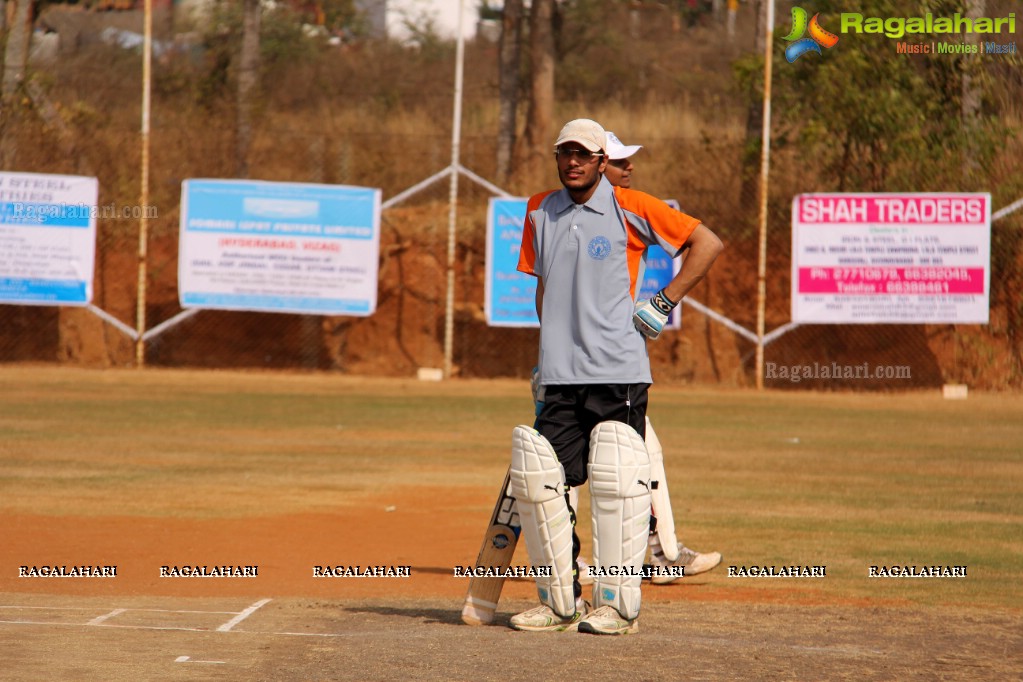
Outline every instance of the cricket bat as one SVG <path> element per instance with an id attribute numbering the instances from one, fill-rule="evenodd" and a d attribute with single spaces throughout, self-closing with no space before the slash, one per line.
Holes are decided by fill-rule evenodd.
<path id="1" fill-rule="evenodd" d="M 502 575 L 512 562 L 520 531 L 520 524 L 514 498 L 510 493 L 510 470 L 505 477 L 491 518 L 484 536 L 475 567 L 488 569 L 498 575 L 471 577 L 461 616 L 464 623 L 471 625 L 482 625 L 492 623 L 505 579 Z"/>

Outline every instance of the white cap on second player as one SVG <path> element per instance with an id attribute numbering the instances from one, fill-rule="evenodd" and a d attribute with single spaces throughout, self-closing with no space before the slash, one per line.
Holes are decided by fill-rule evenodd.
<path id="1" fill-rule="evenodd" d="M 642 145 L 624 145 L 612 131 L 606 131 L 606 145 L 605 149 L 609 160 L 619 160 L 627 158 L 633 155 L 642 148 Z"/>

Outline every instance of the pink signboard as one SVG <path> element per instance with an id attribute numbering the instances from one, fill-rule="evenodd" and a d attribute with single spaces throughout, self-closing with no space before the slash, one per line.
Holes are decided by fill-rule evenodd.
<path id="1" fill-rule="evenodd" d="M 801 323 L 988 323 L 990 281 L 990 195 L 985 193 L 915 193 L 907 194 L 800 194 L 793 199 L 792 262 L 792 320 Z"/>

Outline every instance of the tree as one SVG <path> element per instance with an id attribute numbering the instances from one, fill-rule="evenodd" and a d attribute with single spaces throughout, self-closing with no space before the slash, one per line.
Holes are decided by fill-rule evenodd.
<path id="1" fill-rule="evenodd" d="M 963 174 L 967 176 L 978 171 L 979 167 L 977 162 L 971 134 L 976 125 L 981 106 L 980 98 L 981 94 L 976 79 L 975 74 L 983 57 L 979 55 L 973 55 L 965 58 L 962 76 L 961 111 L 962 123 L 967 139 L 963 167 Z M 966 0 L 965 16 L 972 20 L 985 15 L 986 11 L 986 0 Z M 971 33 L 967 38 L 972 45 L 980 42 L 979 34 Z"/>
<path id="2" fill-rule="evenodd" d="M 33 0 L 12 0 L 15 4 L 14 16 L 6 44 L 2 85 L 2 95 L 5 100 L 9 99 L 23 83 L 25 75 L 31 34 L 31 17 Z"/>
<path id="3" fill-rule="evenodd" d="M 965 56 L 944 55 L 930 59 L 894 58 L 895 41 L 885 37 L 848 34 L 833 48 L 818 54 L 810 53 L 790 64 L 780 60 L 772 74 L 772 145 L 797 149 L 802 163 L 811 164 L 821 191 L 888 191 L 937 189 L 959 184 L 964 157 L 981 164 L 994 151 L 999 129 L 997 112 L 984 110 L 984 68 L 993 68 L 994 59 L 975 64 Z M 921 16 L 925 12 L 947 17 L 962 7 L 946 0 L 930 0 L 920 3 L 909 0 L 868 0 L 856 9 L 866 16 L 891 17 Z M 749 110 L 744 184 L 750 182 L 753 151 L 759 152 L 759 112 L 762 96 L 758 81 L 761 64 L 751 59 L 745 65 Z M 819 0 L 817 6 L 823 23 L 837 22 L 844 5 L 833 0 Z M 975 0 L 969 9 L 976 11 L 983 6 Z M 789 29 L 783 23 L 776 35 Z M 778 39 L 773 49 L 782 50 Z"/>
<path id="4" fill-rule="evenodd" d="M 763 70 L 765 65 L 763 59 L 767 39 L 766 34 L 768 3 L 764 0 L 754 0 L 755 17 L 755 41 L 753 57 L 743 66 L 748 70 L 744 77 L 747 95 L 747 109 L 745 137 L 741 162 L 741 180 L 739 201 L 743 215 L 755 216 L 759 192 L 758 186 L 760 175 L 763 117 Z"/>
<path id="5" fill-rule="evenodd" d="M 243 30 L 239 61 L 237 116 L 236 166 L 238 177 L 248 177 L 249 171 L 248 159 L 252 138 L 252 122 L 256 89 L 259 81 L 261 5 L 260 0 L 243 0 Z"/>
<path id="6" fill-rule="evenodd" d="M 14 16 L 7 38 L 5 51 L 2 84 L 0 84 L 0 130 L 5 132 L 16 109 L 16 95 L 25 79 L 31 33 L 30 25 L 33 0 L 12 0 L 15 4 Z M 10 167 L 13 163 L 16 150 L 16 139 L 14 135 L 3 134 L 0 144 L 0 167 Z"/>
<path id="7" fill-rule="evenodd" d="M 500 104 L 498 120 L 496 175 L 499 183 L 506 183 L 511 172 L 511 164 L 516 138 L 519 78 L 520 45 L 522 30 L 523 0 L 506 0 L 501 16 L 502 26 L 499 48 L 499 94 Z"/>
<path id="8" fill-rule="evenodd" d="M 556 9 L 554 0 L 533 0 L 529 25 L 530 29 L 529 48 L 530 66 L 530 100 L 527 114 L 523 160 L 526 168 L 531 171 L 541 167 L 541 163 L 547 160 L 553 139 L 553 117 L 555 74 L 555 47 L 553 27 Z"/>

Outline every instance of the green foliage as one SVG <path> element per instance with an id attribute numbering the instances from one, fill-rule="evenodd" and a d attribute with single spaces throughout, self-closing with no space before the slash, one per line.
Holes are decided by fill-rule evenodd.
<path id="1" fill-rule="evenodd" d="M 354 0 L 320 0 L 319 5 L 323 13 L 324 26 L 331 32 L 336 32 L 344 30 L 348 30 L 357 35 L 361 35 L 365 32 L 360 13 L 355 8 Z"/>
<path id="2" fill-rule="evenodd" d="M 773 80 L 775 132 L 784 140 L 799 145 L 804 157 L 819 162 L 819 179 L 823 188 L 841 191 L 893 191 L 959 188 L 976 183 L 969 175 L 969 166 L 980 167 L 989 161 L 1006 132 L 991 94 L 992 81 L 987 72 L 990 63 L 963 55 L 897 55 L 896 41 L 879 35 L 843 34 L 839 44 L 819 56 L 811 54 L 790 65 L 779 58 Z M 961 3 L 934 1 L 873 0 L 856 9 L 866 16 L 922 16 L 926 11 L 941 17 L 964 11 Z M 963 117 L 963 85 L 966 72 L 980 95 L 981 108 L 975 118 Z M 824 26 L 837 21 L 844 6 L 830 0 L 817 3 Z M 785 24 L 776 31 L 776 41 L 789 30 Z M 739 73 L 750 78 L 748 66 Z M 752 96 L 754 89 L 747 88 L 743 91 Z M 908 36 L 906 42 L 920 42 Z"/>
<path id="3" fill-rule="evenodd" d="M 268 10 L 264 9 L 261 21 L 260 39 L 261 71 L 265 80 L 273 81 L 285 68 L 305 64 L 312 64 L 322 48 L 322 40 L 306 32 L 303 27 L 309 18 L 283 4 Z M 232 66 L 240 50 L 242 34 L 242 16 L 240 3 L 221 0 L 214 4 L 210 21 L 205 26 L 203 41 L 206 51 L 206 71 L 199 89 L 201 100 L 216 97 L 217 93 L 229 95 L 234 93 L 227 88 Z M 338 9 L 338 17 L 343 16 Z"/>
<path id="4" fill-rule="evenodd" d="M 635 51 L 629 48 L 627 37 L 620 29 L 626 24 L 627 17 L 618 3 L 609 3 L 598 0 L 577 0 L 559 7 L 554 36 L 557 68 L 556 88 L 560 97 L 587 102 L 629 97 L 636 82 L 634 67 Z"/>
<path id="5" fill-rule="evenodd" d="M 488 1 L 489 0 L 480 0 L 478 7 L 478 13 L 479 19 L 484 21 L 491 20 L 502 20 L 502 9 L 499 7 L 492 7 Z"/>

